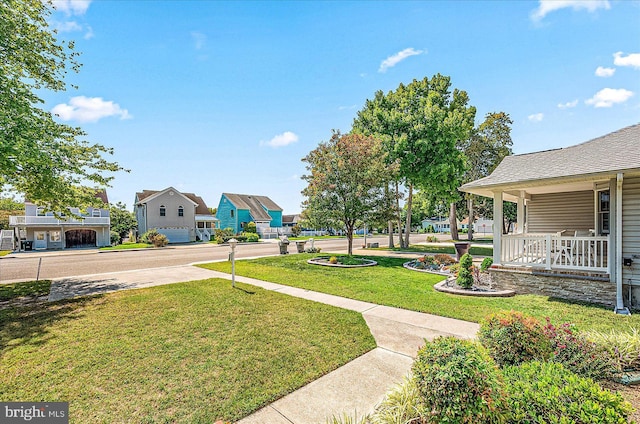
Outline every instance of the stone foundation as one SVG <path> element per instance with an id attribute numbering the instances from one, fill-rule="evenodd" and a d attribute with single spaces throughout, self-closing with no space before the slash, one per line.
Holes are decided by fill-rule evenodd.
<path id="1" fill-rule="evenodd" d="M 584 301 L 614 307 L 616 300 L 616 290 L 615 283 L 609 282 L 609 274 L 558 272 L 527 268 L 499 266 L 493 266 L 489 271 L 494 282 L 498 288 L 514 290 L 518 294 L 534 294 L 576 301 Z"/>

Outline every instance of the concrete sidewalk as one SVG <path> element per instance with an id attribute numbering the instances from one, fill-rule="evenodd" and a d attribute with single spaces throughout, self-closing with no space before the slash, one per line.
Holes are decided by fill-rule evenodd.
<path id="1" fill-rule="evenodd" d="M 400 382 L 409 373 L 411 365 L 419 347 L 424 344 L 424 339 L 430 340 L 441 335 L 449 335 L 461 338 L 474 338 L 480 326 L 474 323 L 369 303 L 240 276 L 236 276 L 236 281 L 293 296 L 327 304 L 361 313 L 377 343 L 377 348 L 318 379 L 241 420 L 237 424 L 301 424 L 324 423 L 333 416 L 360 416 L 372 412 L 388 390 Z M 162 268 L 57 279 L 52 282 L 50 300 L 128 289 L 210 278 L 232 279 L 229 274 L 204 269 L 192 266 L 177 266 Z"/>

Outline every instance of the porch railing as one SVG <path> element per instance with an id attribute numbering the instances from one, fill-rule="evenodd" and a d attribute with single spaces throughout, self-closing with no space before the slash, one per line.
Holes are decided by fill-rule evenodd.
<path id="1" fill-rule="evenodd" d="M 556 269 L 602 272 L 609 272 L 608 265 L 608 236 L 602 236 L 570 237 L 553 234 L 515 234 L 502 236 L 501 251 L 501 263 L 507 265 L 524 265 L 549 269 Z"/>
<path id="2" fill-rule="evenodd" d="M 110 225 L 110 217 L 88 217 L 81 219 L 69 218 L 66 220 L 61 220 L 51 216 L 9 216 L 9 224 L 13 226 L 26 226 L 31 225 L 35 226 L 40 225 L 56 225 L 60 226 L 69 225 Z"/>
<path id="3" fill-rule="evenodd" d="M 209 241 L 213 239 L 214 237 L 214 229 L 212 228 L 196 228 L 196 233 L 199 238 L 204 241 Z"/>

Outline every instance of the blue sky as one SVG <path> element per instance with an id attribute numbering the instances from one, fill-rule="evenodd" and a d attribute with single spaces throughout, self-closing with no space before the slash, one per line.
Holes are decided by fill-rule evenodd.
<path id="1" fill-rule="evenodd" d="M 74 39 L 83 65 L 79 74 L 70 74 L 66 80 L 79 88 L 44 95 L 46 106 L 67 123 L 82 127 L 88 134 L 87 140 L 115 148 L 114 159 L 132 172 L 118 172 L 108 193 L 111 202 L 123 201 L 131 209 L 136 190 L 161 190 L 169 186 L 202 196 L 210 207 L 216 207 L 222 192 L 268 195 L 288 213 L 299 213 L 305 168 L 300 159 L 331 135 L 332 128 L 348 132 L 356 113 L 377 90 L 389 91 L 404 83 L 441 73 L 451 77 L 453 87 L 466 91 L 477 110 L 476 121 L 481 122 L 487 112 L 505 111 L 513 118 L 514 152 L 522 153 L 573 145 L 640 122 L 640 1 L 531 1 L 323 2 L 301 1 L 272 2 L 59 0 L 50 24 L 60 30 L 60 39 Z"/>

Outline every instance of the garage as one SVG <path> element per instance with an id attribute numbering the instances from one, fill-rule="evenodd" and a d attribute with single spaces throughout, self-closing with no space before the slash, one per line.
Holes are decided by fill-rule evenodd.
<path id="1" fill-rule="evenodd" d="M 96 231 L 87 229 L 79 229 L 77 230 L 70 230 L 65 232 L 65 247 L 68 248 L 95 247 L 96 247 Z"/>
<path id="2" fill-rule="evenodd" d="M 185 243 L 190 241 L 189 233 L 189 229 L 185 227 L 173 227 L 169 228 L 157 228 L 158 233 L 165 235 L 170 243 Z"/>

